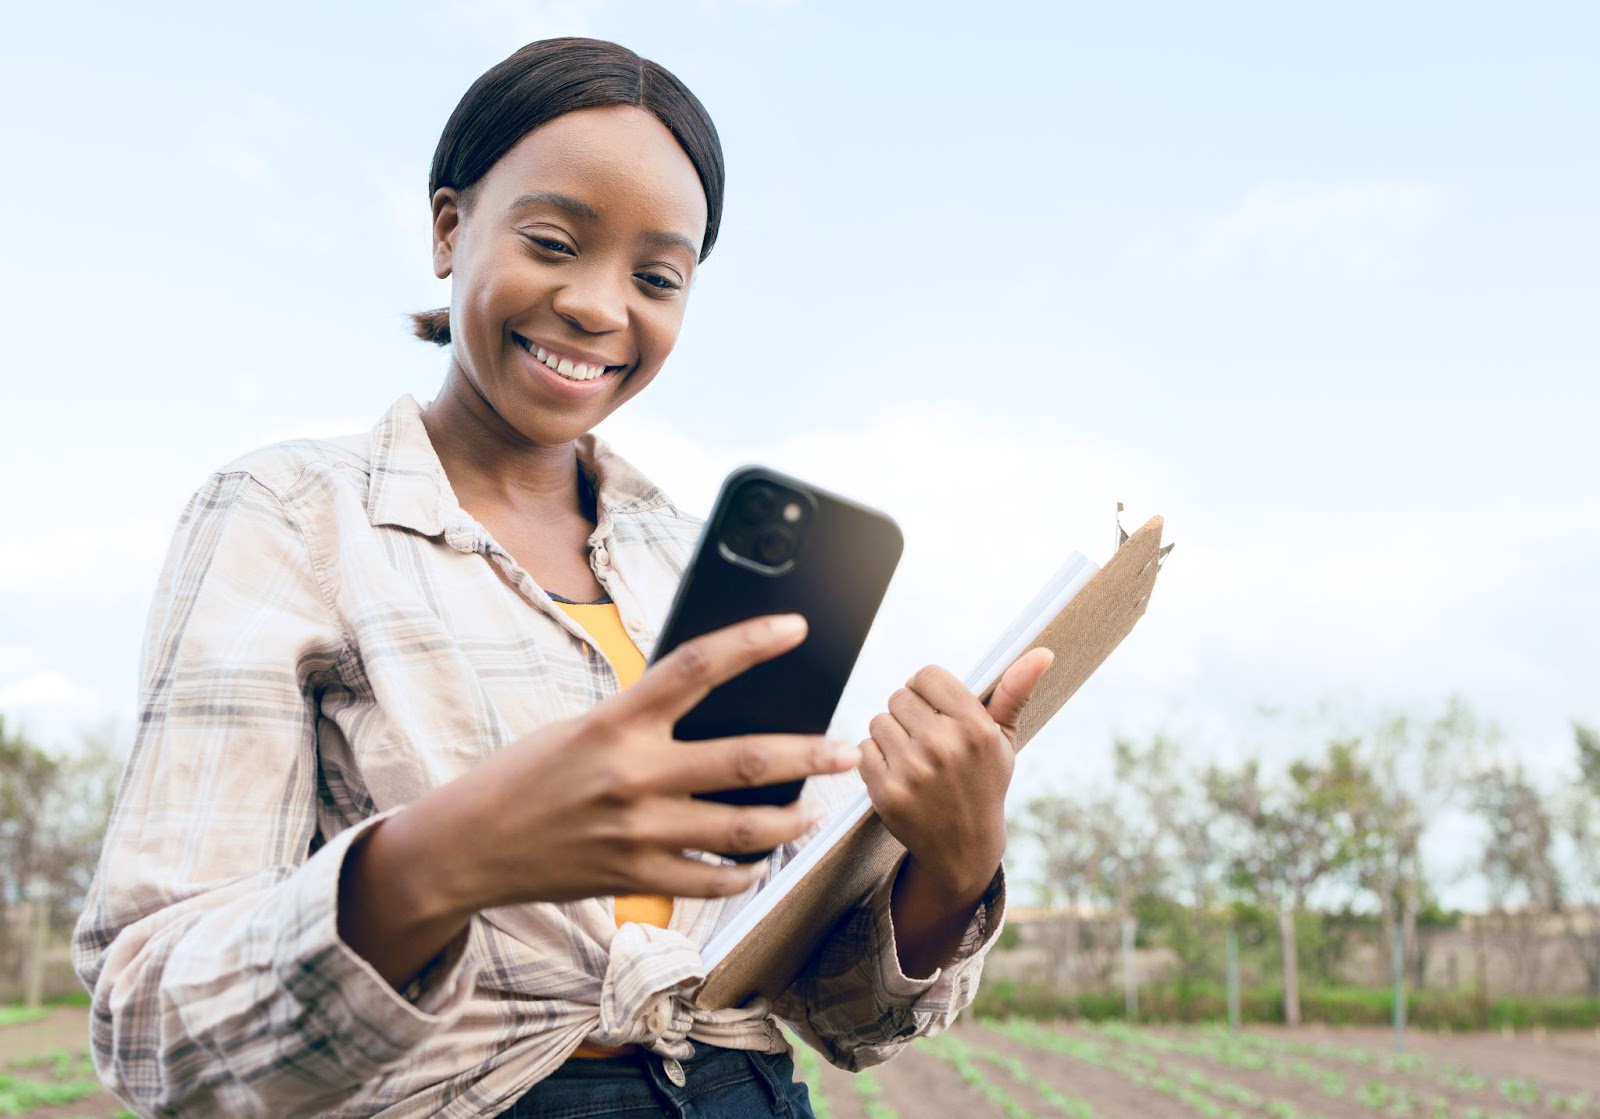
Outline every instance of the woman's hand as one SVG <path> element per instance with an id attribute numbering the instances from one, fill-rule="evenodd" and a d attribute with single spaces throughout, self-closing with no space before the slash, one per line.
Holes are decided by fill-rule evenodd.
<path id="1" fill-rule="evenodd" d="M 851 769 L 860 759 L 856 748 L 814 736 L 758 735 L 691 743 L 673 740 L 673 725 L 715 686 L 798 645 L 807 631 L 802 618 L 784 615 L 742 623 L 685 643 L 645 673 L 631 688 L 580 717 L 540 728 L 377 826 L 347 861 L 341 887 L 340 928 L 347 942 L 399 986 L 451 940 L 480 908 L 636 892 L 707 898 L 737 894 L 759 879 L 765 864 L 713 865 L 685 855 L 684 850 L 750 852 L 770 849 L 800 837 L 816 820 L 802 805 L 744 807 L 694 799 L 691 794 L 788 781 Z"/>
<path id="2" fill-rule="evenodd" d="M 999 869 L 1006 842 L 1004 801 L 1013 769 L 1018 720 L 1037 683 L 1054 659 L 1047 649 L 1035 649 L 1016 660 L 1003 675 L 986 707 L 944 668 L 925 667 L 889 698 L 889 710 L 876 716 L 869 726 L 871 737 L 863 742 L 860 770 L 878 815 L 909 853 L 894 887 L 893 909 L 902 969 L 910 976 L 926 975 L 948 959 L 979 900 Z"/>

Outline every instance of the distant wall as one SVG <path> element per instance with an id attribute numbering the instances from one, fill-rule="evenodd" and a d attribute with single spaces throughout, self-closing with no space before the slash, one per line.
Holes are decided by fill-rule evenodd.
<path id="1" fill-rule="evenodd" d="M 1586 973 L 1561 917 L 1545 914 L 1465 915 L 1457 927 L 1421 929 L 1411 971 L 1412 988 L 1485 991 L 1489 996 L 1580 996 L 1588 993 Z M 1081 914 L 1075 919 L 1060 910 L 1017 909 L 1006 918 L 1013 946 L 992 951 L 985 966 L 986 978 L 1048 984 L 1067 991 L 1117 989 L 1122 985 L 1121 931 L 1116 918 L 1098 914 Z M 1386 987 L 1391 981 L 1388 950 L 1376 928 L 1343 932 L 1335 974 L 1340 981 L 1366 987 Z M 1173 978 L 1180 968 L 1176 953 L 1162 946 L 1136 948 L 1133 965 L 1141 986 Z M 1271 944 L 1266 965 L 1259 947 L 1244 975 L 1244 983 L 1276 983 L 1276 944 Z M 1222 949 L 1217 945 L 1215 982 L 1222 984 Z M 1585 935 L 1600 936 L 1592 918 L 1579 928 Z"/>

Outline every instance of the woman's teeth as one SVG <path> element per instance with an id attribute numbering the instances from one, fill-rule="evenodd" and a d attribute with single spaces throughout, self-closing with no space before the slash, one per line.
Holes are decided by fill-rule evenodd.
<path id="1" fill-rule="evenodd" d="M 565 378 L 577 381 L 585 381 L 593 379 L 604 373 L 607 367 L 603 365 L 592 365 L 554 356 L 542 347 L 531 346 L 530 351 L 539 361 Z"/>

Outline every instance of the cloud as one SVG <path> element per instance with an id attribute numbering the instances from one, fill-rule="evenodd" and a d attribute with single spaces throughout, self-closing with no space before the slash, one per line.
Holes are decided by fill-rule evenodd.
<path id="1" fill-rule="evenodd" d="M 106 579 L 106 573 L 136 573 L 142 578 L 164 555 L 171 526 L 156 518 L 119 521 L 75 528 L 58 524 L 49 526 L 49 547 L 41 547 L 37 540 L 0 540 L 0 592 L 29 591 L 72 584 L 89 578 Z"/>
<path id="2" fill-rule="evenodd" d="M 1265 184 L 1252 188 L 1229 211 L 1177 230 L 1161 231 L 1142 238 L 1128 251 L 1128 260 L 1134 267 L 1194 278 L 1247 270 L 1261 270 L 1276 274 L 1368 278 L 1392 274 L 1406 267 L 1422 238 L 1444 218 L 1450 192 L 1437 184 L 1407 181 L 1372 181 L 1337 184 Z"/>
<path id="3" fill-rule="evenodd" d="M 74 682 L 61 672 L 51 669 L 46 669 L 0 686 L 0 711 L 38 707 L 61 706 L 72 702 L 79 696 L 79 688 Z"/>

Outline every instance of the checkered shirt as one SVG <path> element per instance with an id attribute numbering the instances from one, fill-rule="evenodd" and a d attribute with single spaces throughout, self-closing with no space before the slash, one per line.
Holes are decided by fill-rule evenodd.
<path id="1" fill-rule="evenodd" d="M 583 1039 L 628 1036 L 665 1053 L 663 998 L 686 1007 L 683 963 L 750 899 L 678 900 L 668 930 L 616 929 L 611 899 L 506 907 L 477 914 L 463 943 L 403 997 L 337 936 L 338 875 L 346 851 L 364 829 L 539 726 L 586 712 L 619 688 L 609 661 L 455 499 L 411 397 L 403 397 L 367 435 L 286 443 L 249 455 L 212 476 L 184 512 L 155 596 L 144 653 L 138 733 L 91 893 L 75 934 L 75 966 L 93 996 L 92 1047 L 104 1083 L 143 1114 L 176 1117 L 470 1117 L 494 1115 L 562 1063 Z M 778 1005 L 725 1012 L 687 1028 L 688 1038 L 739 1048 L 782 1050 L 775 1013 L 837 1064 L 854 1070 L 886 1060 L 915 1036 L 945 1027 L 970 999 L 1003 913 L 1003 884 L 996 880 L 951 965 L 925 980 L 900 973 L 884 887 L 847 917 Z M 579 442 L 579 458 L 598 486 L 598 523 L 589 541 L 591 566 L 647 656 L 701 526 L 592 435 Z M 860 782 L 849 776 L 808 781 L 805 795 L 829 806 L 854 798 Z M 764 883 L 804 844 L 775 851 Z"/>

